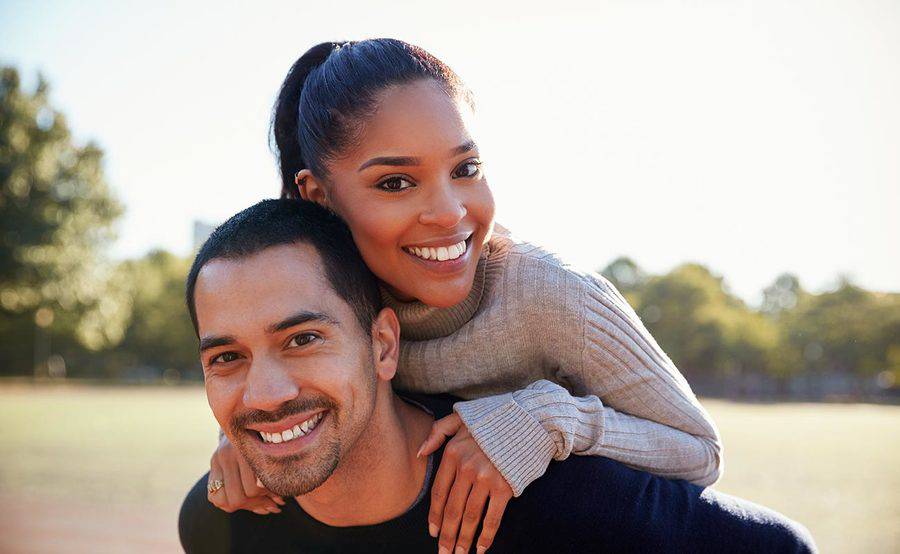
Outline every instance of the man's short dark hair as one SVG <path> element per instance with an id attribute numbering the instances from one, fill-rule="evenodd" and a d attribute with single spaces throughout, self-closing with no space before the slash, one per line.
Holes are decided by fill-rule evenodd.
<path id="1" fill-rule="evenodd" d="M 194 295 L 197 278 L 202 268 L 211 261 L 218 259 L 238 259 L 250 256 L 270 247 L 300 243 L 309 244 L 315 248 L 324 263 L 323 272 L 336 294 L 349 304 L 366 333 L 371 333 L 371 325 L 381 306 L 380 294 L 376 279 L 362 260 L 347 225 L 333 213 L 312 202 L 292 199 L 270 199 L 259 202 L 231 217 L 214 231 L 199 250 L 188 275 L 186 286 L 186 302 L 195 331 L 199 334 Z"/>

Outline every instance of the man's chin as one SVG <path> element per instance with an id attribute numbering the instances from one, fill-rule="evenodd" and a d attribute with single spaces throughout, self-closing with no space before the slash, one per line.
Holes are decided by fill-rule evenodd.
<path id="1" fill-rule="evenodd" d="M 337 467 L 339 460 L 339 449 L 335 443 L 321 446 L 315 453 L 275 458 L 258 452 L 248 452 L 242 454 L 267 490 L 284 497 L 293 497 L 307 494 L 322 485 L 332 474 Z"/>

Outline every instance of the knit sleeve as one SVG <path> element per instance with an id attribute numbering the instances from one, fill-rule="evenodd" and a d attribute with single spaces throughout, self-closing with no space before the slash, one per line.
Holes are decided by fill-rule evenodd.
<path id="1" fill-rule="evenodd" d="M 582 310 L 579 356 L 573 360 L 561 360 L 556 379 L 570 386 L 574 395 L 558 384 L 543 379 L 510 394 L 458 403 L 455 408 L 480 446 L 509 483 L 517 496 L 532 481 L 543 474 L 551 459 L 563 460 L 571 454 L 604 456 L 638 469 L 669 478 L 682 479 L 704 486 L 714 483 L 722 472 L 722 446 L 718 432 L 709 415 L 699 403 L 684 378 L 645 328 L 633 310 L 611 284 L 597 275 L 583 275 L 579 284 Z M 535 436 L 535 425 L 543 429 L 550 440 L 525 440 L 525 435 Z"/>

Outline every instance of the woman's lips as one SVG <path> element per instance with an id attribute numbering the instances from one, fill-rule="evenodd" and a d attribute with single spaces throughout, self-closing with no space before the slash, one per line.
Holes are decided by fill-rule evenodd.
<path id="1" fill-rule="evenodd" d="M 431 271 L 443 273 L 453 273 L 465 267 L 471 258 L 472 240 L 470 233 L 467 238 L 458 242 L 446 246 L 404 247 L 403 251 L 419 264 Z"/>
<path id="2" fill-rule="evenodd" d="M 464 239 L 455 243 L 444 246 L 417 246 L 403 247 L 406 252 L 424 260 L 437 261 L 452 261 L 464 255 L 467 249 L 467 244 Z"/>

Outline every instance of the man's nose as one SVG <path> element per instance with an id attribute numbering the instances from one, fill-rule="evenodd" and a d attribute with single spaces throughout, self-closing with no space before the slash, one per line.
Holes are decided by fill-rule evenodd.
<path id="1" fill-rule="evenodd" d="M 425 225 L 435 225 L 450 229 L 456 226 L 468 213 L 461 193 L 457 190 L 458 186 L 445 181 L 433 189 L 433 193 L 427 198 L 428 204 L 420 213 L 419 222 Z"/>
<path id="2" fill-rule="evenodd" d="M 289 371 L 274 360 L 268 359 L 256 359 L 249 370 L 243 397 L 243 402 L 246 407 L 267 411 L 274 411 L 286 402 L 299 396 L 300 388 L 292 378 Z"/>

